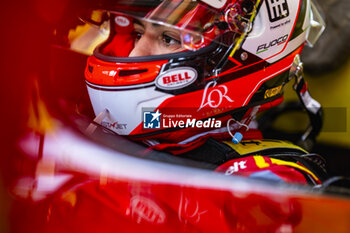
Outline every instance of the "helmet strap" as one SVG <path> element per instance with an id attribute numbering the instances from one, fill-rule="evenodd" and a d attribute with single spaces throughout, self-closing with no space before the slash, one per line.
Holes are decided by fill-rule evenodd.
<path id="1" fill-rule="evenodd" d="M 323 113 L 322 109 L 321 104 L 312 97 L 309 92 L 307 87 L 307 83 L 304 78 L 303 73 L 303 65 L 300 59 L 299 55 L 297 55 L 294 60 L 292 70 L 293 71 L 291 78 L 294 76 L 295 78 L 295 83 L 293 87 L 296 92 L 301 103 L 304 109 L 307 113 L 309 118 L 310 124 L 301 137 L 299 143 L 301 146 L 308 150 L 312 148 L 315 143 L 317 135 L 318 135 L 322 127 L 323 119 Z"/>

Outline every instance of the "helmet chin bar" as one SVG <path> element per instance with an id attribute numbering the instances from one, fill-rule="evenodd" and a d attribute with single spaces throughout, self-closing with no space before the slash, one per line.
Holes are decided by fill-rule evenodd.
<path id="1" fill-rule="evenodd" d="M 322 127 L 323 121 L 323 113 L 321 105 L 319 102 L 312 98 L 308 90 L 306 81 L 303 76 L 303 65 L 300 60 L 300 56 L 298 54 L 294 60 L 291 70 L 291 75 L 290 79 L 295 78 L 295 83 L 293 87 L 297 94 L 299 99 L 302 104 L 304 110 L 307 112 L 310 123 L 309 125 L 299 140 L 298 144 L 305 148 L 305 149 L 310 150 L 313 146 L 315 144 L 316 138 L 320 131 Z"/>

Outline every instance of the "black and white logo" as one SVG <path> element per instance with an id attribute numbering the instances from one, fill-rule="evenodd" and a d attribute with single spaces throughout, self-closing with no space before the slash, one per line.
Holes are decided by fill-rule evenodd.
<path id="1" fill-rule="evenodd" d="M 143 112 L 143 128 L 146 129 L 160 129 L 161 127 L 161 114 L 158 109 L 156 112 L 152 111 L 147 111 Z"/>
<path id="2" fill-rule="evenodd" d="M 268 12 L 270 22 L 274 22 L 287 17 L 289 16 L 289 10 L 287 2 L 287 0 L 268 0 L 266 1 Z"/>

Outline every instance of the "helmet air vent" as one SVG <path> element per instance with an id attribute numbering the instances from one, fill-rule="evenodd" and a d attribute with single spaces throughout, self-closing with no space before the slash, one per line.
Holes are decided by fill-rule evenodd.
<path id="1" fill-rule="evenodd" d="M 122 77 L 134 75 L 144 73 L 148 71 L 148 69 L 138 69 L 136 70 L 120 70 L 119 73 L 119 77 Z"/>

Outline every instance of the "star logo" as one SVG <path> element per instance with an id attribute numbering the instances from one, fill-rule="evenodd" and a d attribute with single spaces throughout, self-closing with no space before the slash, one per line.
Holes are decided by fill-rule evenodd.
<path id="1" fill-rule="evenodd" d="M 143 128 L 146 129 L 159 129 L 161 125 L 161 114 L 158 109 L 156 112 L 152 111 L 144 111 L 143 114 Z"/>
<path id="2" fill-rule="evenodd" d="M 157 119 L 158 122 L 159 120 L 160 115 L 161 117 L 161 112 L 160 114 L 158 109 L 157 112 L 153 113 L 150 114 L 153 116 L 153 117 L 151 121 L 152 122 Z"/>

